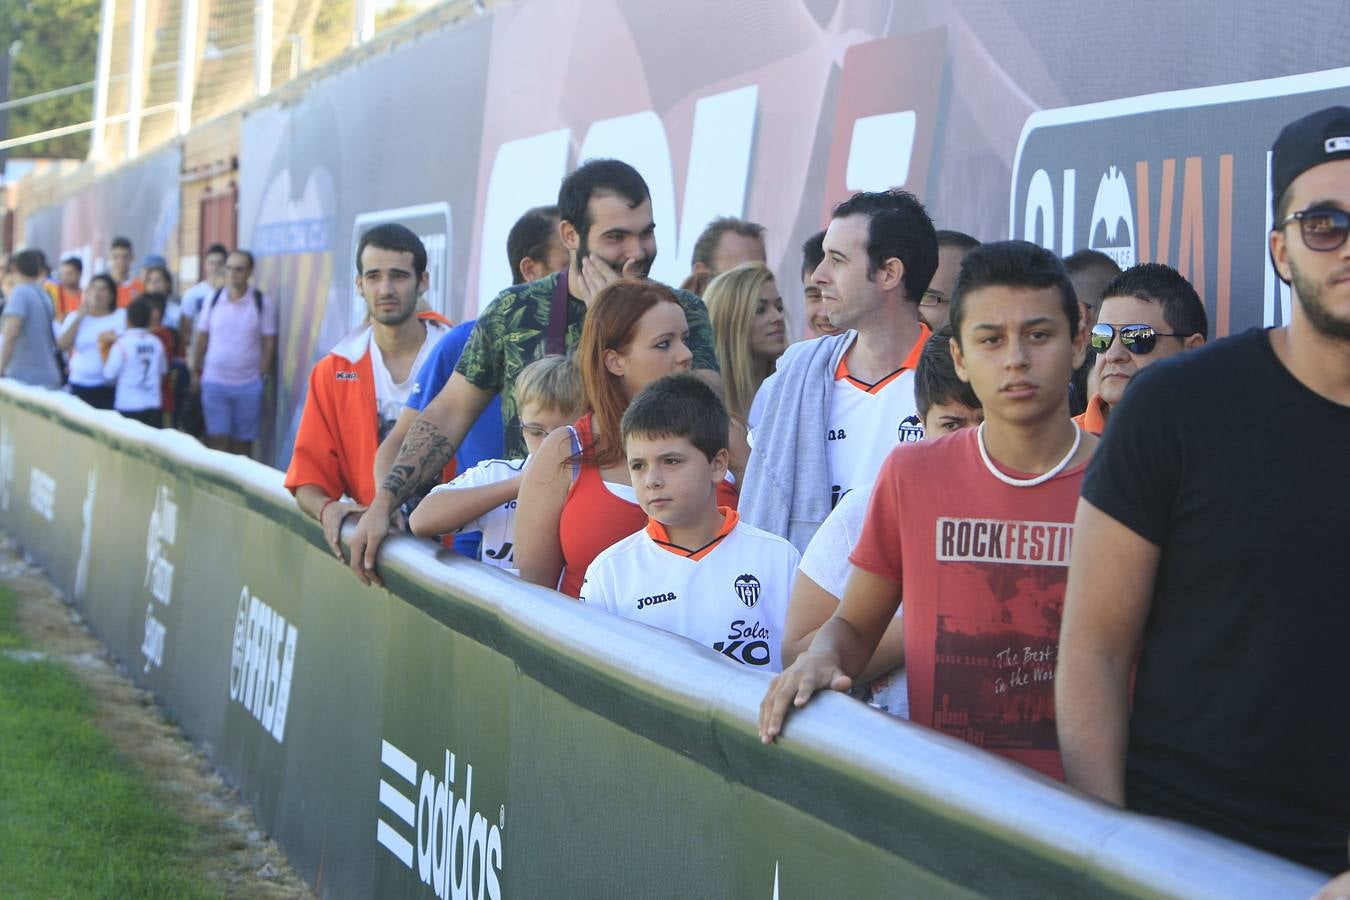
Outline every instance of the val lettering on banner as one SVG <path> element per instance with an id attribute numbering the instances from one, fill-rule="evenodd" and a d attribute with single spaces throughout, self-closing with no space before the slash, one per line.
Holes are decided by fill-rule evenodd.
<path id="1" fill-rule="evenodd" d="M 1267 238 L 1272 225 L 1269 196 L 1269 150 L 1280 129 L 1295 118 L 1350 99 L 1350 67 L 1286 77 L 1147 95 L 1033 113 L 1025 123 L 1013 163 L 1009 235 L 1031 241 L 1065 255 L 1083 247 L 1103 251 L 1123 267 L 1146 262 L 1167 263 L 1190 280 L 1204 301 L 1216 336 L 1289 321 L 1289 294 L 1268 263 Z"/>

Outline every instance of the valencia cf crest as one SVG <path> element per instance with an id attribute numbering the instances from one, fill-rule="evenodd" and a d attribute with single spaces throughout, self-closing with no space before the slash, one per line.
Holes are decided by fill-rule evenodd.
<path id="1" fill-rule="evenodd" d="M 902 443 L 921 442 L 925 436 L 921 420 L 915 415 L 909 415 L 902 420 L 898 428 L 898 441 Z"/>
<path id="2" fill-rule="evenodd" d="M 746 607 L 751 608 L 755 607 L 760 598 L 761 590 L 761 583 L 756 577 L 750 574 L 742 574 L 734 581 L 734 588 L 739 598 Z"/>

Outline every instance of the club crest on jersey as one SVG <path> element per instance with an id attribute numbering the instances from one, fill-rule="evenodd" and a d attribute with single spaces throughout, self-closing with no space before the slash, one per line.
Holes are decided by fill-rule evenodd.
<path id="1" fill-rule="evenodd" d="M 742 603 L 748 608 L 754 608 L 760 599 L 761 589 L 761 582 L 752 574 L 742 574 L 735 579 L 734 586 L 735 590 Z"/>
<path id="2" fill-rule="evenodd" d="M 903 419 L 898 427 L 898 439 L 899 443 L 921 442 L 925 436 L 921 420 L 915 415 L 910 415 Z"/>

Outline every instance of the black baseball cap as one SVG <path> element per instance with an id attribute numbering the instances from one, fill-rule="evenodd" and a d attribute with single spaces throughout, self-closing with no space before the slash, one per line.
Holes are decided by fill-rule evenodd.
<path id="1" fill-rule="evenodd" d="M 1287 125 L 1281 130 L 1274 143 L 1271 167 L 1272 202 L 1272 216 L 1276 218 L 1282 197 L 1294 179 L 1305 171 L 1326 162 L 1350 157 L 1350 107 L 1334 106 L 1313 113 Z"/>

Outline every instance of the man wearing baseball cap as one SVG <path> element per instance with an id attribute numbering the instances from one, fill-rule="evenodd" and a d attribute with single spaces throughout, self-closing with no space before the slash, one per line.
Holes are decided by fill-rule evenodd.
<path id="1" fill-rule="evenodd" d="M 1327 872 L 1346 870 L 1350 817 L 1350 757 L 1345 740 L 1350 717 L 1350 349 L 1350 108 L 1334 106 L 1287 125 L 1275 140 L 1271 170 L 1274 217 L 1268 248 L 1278 275 L 1293 287 L 1292 316 L 1282 328 L 1252 330 L 1141 370 L 1118 406 L 1083 482 L 1059 650 L 1056 697 L 1059 738 L 1068 781 L 1083 790 L 1133 810 L 1187 822 Z"/>

